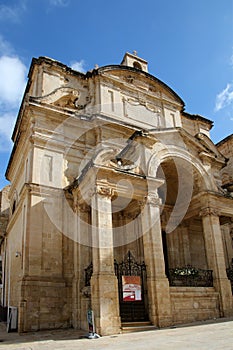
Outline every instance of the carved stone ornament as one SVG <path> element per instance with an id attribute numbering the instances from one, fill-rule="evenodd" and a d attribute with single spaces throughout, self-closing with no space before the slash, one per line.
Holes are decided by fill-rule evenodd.
<path id="1" fill-rule="evenodd" d="M 152 206 L 157 207 L 161 205 L 161 200 L 158 196 L 158 195 L 153 193 L 149 193 L 146 198 L 146 203 Z"/>
<path id="2" fill-rule="evenodd" d="M 77 89 L 73 87 L 66 86 L 62 86 L 58 88 L 57 88 L 48 94 L 46 95 L 37 97 L 33 96 L 32 99 L 38 101 L 40 101 L 44 103 L 49 103 L 59 107 L 79 110 L 83 110 L 86 106 L 86 105 L 90 103 L 91 99 L 91 97 L 90 97 L 87 89 L 81 88 Z"/>
<path id="3" fill-rule="evenodd" d="M 96 186 L 96 193 L 102 196 L 107 197 L 112 197 L 113 195 L 113 191 L 112 189 L 108 187 L 100 186 L 98 186 L 100 185 Z"/>
<path id="4" fill-rule="evenodd" d="M 149 111 L 154 113 L 159 117 L 161 113 L 161 109 L 157 106 L 151 103 L 148 103 L 144 96 L 139 95 L 138 98 L 123 98 L 123 101 L 125 105 L 128 104 L 132 106 L 142 106 L 146 108 Z"/>
<path id="5" fill-rule="evenodd" d="M 218 210 L 215 208 L 208 207 L 201 209 L 201 211 L 199 212 L 199 216 L 203 217 L 211 215 L 214 216 L 219 216 L 220 214 L 219 210 Z"/>
<path id="6" fill-rule="evenodd" d="M 134 78 L 130 75 L 126 76 L 122 79 L 125 80 L 127 83 L 132 84 L 133 84 L 134 80 Z"/>

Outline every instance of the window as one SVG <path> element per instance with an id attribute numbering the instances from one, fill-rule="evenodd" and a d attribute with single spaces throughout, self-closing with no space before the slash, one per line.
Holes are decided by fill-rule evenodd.
<path id="1" fill-rule="evenodd" d="M 133 66 L 134 68 L 142 70 L 142 67 L 139 62 L 135 61 L 133 64 Z"/>

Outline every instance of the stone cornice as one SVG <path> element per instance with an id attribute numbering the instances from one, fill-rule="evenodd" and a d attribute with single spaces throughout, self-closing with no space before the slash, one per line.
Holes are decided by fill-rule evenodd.
<path id="1" fill-rule="evenodd" d="M 219 192 L 207 191 L 203 191 L 201 192 L 200 192 L 192 198 L 191 204 L 189 209 L 186 215 L 185 214 L 185 219 L 189 219 L 193 217 L 198 216 L 201 209 L 203 208 L 209 207 L 214 208 L 218 211 L 220 216 L 233 217 L 233 198 L 226 197 L 220 193 Z M 207 205 L 205 204 L 208 203 Z"/>

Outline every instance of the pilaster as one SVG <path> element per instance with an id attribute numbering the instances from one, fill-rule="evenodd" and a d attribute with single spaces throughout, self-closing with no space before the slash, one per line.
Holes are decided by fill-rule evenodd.
<path id="1" fill-rule="evenodd" d="M 160 218 L 160 200 L 157 194 L 157 190 L 153 193 L 149 193 L 143 209 L 142 210 L 142 225 L 143 233 L 144 255 L 145 261 L 147 268 L 147 280 L 150 318 L 153 324 L 160 327 L 169 326 L 172 321 L 170 296 L 169 283 L 165 273 L 165 265 L 164 260 L 162 240 Z"/>
<path id="2" fill-rule="evenodd" d="M 81 235 L 84 237 L 88 237 L 88 226 L 89 206 L 86 205 L 75 200 L 74 205 L 74 210 L 77 215 L 74 228 L 74 238 L 73 242 L 74 246 L 74 275 L 72 283 L 72 324 L 75 329 L 80 329 L 82 321 L 83 315 L 81 315 L 81 311 L 82 307 L 81 302 L 82 295 L 81 294 L 81 290 L 83 286 L 82 279 L 83 281 L 83 270 L 84 272 L 83 265 L 84 261 L 82 260 L 88 259 L 88 255 L 87 257 L 83 255 L 83 251 L 85 247 L 81 246 Z M 87 266 L 89 261 L 88 260 L 84 266 Z"/>
<path id="3" fill-rule="evenodd" d="M 219 215 L 218 211 L 214 208 L 209 207 L 205 207 L 200 211 L 200 215 L 202 218 L 204 236 L 207 259 L 209 269 L 213 269 L 214 286 L 219 293 L 220 299 L 220 315 L 226 317 L 231 315 L 232 311 L 232 299 L 231 286 L 226 274 L 226 266 L 224 257 L 224 253 L 223 242 L 219 219 Z"/>
<path id="4" fill-rule="evenodd" d="M 91 280 L 91 297 L 92 307 L 95 316 L 96 332 L 102 335 L 107 335 L 121 332 L 120 331 L 119 302 L 118 291 L 118 283 L 114 271 L 113 239 L 112 222 L 112 207 L 111 202 L 112 192 L 110 188 L 105 188 L 100 186 L 96 186 L 92 199 L 91 207 L 92 209 L 92 242 L 93 246 L 92 250 L 93 254 L 93 274 Z"/>

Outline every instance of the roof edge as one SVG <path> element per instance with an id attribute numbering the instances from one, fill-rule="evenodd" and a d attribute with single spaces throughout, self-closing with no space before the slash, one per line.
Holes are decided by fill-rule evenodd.
<path id="1" fill-rule="evenodd" d="M 233 134 L 231 134 L 225 137 L 225 138 L 221 140 L 217 143 L 216 142 L 215 146 L 218 147 L 230 140 L 232 138 L 233 140 Z"/>
<path id="2" fill-rule="evenodd" d="M 187 112 L 183 111 L 182 114 L 184 116 L 190 119 L 195 120 L 199 120 L 204 122 L 210 124 L 211 128 L 212 127 L 214 123 L 213 121 L 202 116 L 197 114 L 191 114 Z"/>

